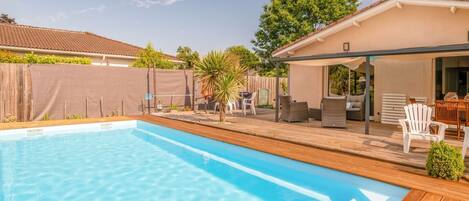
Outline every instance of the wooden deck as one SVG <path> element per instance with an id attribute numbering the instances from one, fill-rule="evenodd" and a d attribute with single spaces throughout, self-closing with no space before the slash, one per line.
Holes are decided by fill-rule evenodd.
<path id="1" fill-rule="evenodd" d="M 227 117 L 227 123 L 223 124 L 217 122 L 218 115 L 201 113 L 195 114 L 193 112 L 183 113 L 172 113 L 158 114 L 164 117 L 198 123 L 204 125 L 227 129 L 249 134 L 276 139 L 323 149 L 348 153 L 416 168 L 424 174 L 426 159 L 430 145 L 429 141 L 413 141 L 410 153 L 403 153 L 402 136 L 400 129 L 393 125 L 385 125 L 377 123 L 371 123 L 370 135 L 363 135 L 363 122 L 349 121 L 347 129 L 339 129 L 321 128 L 319 121 L 311 121 L 307 123 L 297 123 L 273 122 L 273 115 L 261 110 L 261 114 L 254 117 L 252 116 L 233 115 Z M 452 145 L 461 147 L 463 143 L 450 136 L 445 140 Z M 469 160 L 466 160 L 466 166 L 469 167 Z M 466 175 L 469 176 L 469 171 Z"/>
<path id="2" fill-rule="evenodd" d="M 349 154 L 343 152 L 331 151 L 318 148 L 266 137 L 232 131 L 199 124 L 194 122 L 175 121 L 171 119 L 153 116 L 134 117 L 134 118 L 162 125 L 191 133 L 213 139 L 281 156 L 353 174 L 401 186 L 412 189 L 405 200 L 469 200 L 469 184 L 462 182 L 455 182 L 432 178 L 423 174 L 414 168 L 406 166 Z"/>

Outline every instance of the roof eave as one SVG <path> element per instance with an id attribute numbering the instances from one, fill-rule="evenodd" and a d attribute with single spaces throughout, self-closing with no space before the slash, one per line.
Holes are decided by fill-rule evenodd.
<path id="1" fill-rule="evenodd" d="M 22 47 L 8 46 L 0 45 L 0 49 L 15 51 L 35 52 L 42 53 L 56 54 L 73 55 L 84 56 L 101 57 L 105 56 L 106 57 L 113 58 L 132 59 L 136 59 L 136 57 L 135 56 L 121 55 L 107 54 L 99 53 L 79 52 L 72 51 L 54 50 L 46 49 L 30 48 Z"/>

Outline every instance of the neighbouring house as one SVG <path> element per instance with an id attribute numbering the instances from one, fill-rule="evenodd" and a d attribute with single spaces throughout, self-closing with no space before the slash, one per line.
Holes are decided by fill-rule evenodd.
<path id="1" fill-rule="evenodd" d="M 294 100 L 308 102 L 310 108 L 319 108 L 322 98 L 328 96 L 337 96 L 331 87 L 336 81 L 332 75 L 332 71 L 340 65 L 348 69 L 348 82 L 345 88 L 346 94 L 364 94 L 365 69 L 365 61 L 371 65 L 369 72 L 370 77 L 371 115 L 377 121 L 397 123 L 397 119 L 405 116 L 400 105 L 412 96 L 419 101 L 431 104 L 437 100 L 441 100 L 447 92 L 456 92 L 460 97 L 464 97 L 469 91 L 469 1 L 451 0 L 381 0 L 321 29 L 307 35 L 275 51 L 272 56 L 283 62 L 289 63 L 289 90 Z"/>
<path id="2" fill-rule="evenodd" d="M 28 53 L 32 52 L 36 54 L 68 56 L 80 56 L 92 58 L 92 65 L 110 66 L 119 67 L 128 67 L 136 58 L 137 53 L 143 48 L 131 44 L 111 39 L 88 32 L 73 31 L 38 27 L 23 25 L 0 23 L 0 50 L 5 50 L 20 54 Z M 163 54 L 167 59 L 175 63 L 182 63 L 182 61 L 171 55 Z"/>

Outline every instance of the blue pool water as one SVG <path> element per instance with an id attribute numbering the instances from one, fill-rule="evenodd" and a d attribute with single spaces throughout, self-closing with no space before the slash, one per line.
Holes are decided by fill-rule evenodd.
<path id="1" fill-rule="evenodd" d="M 407 189 L 360 177 L 236 146 L 200 137 L 176 130 L 143 122 L 137 121 L 136 126 L 118 129 L 74 130 L 74 126 L 70 126 L 70 131 L 38 136 L 3 140 L 0 132 L 0 201 L 53 200 L 82 201 L 103 200 L 101 201 L 118 200 L 145 201 L 149 200 L 168 201 L 178 200 L 185 201 L 207 201 L 214 200 L 237 201 L 264 200 L 313 200 L 336 201 L 400 200 L 408 193 Z"/>

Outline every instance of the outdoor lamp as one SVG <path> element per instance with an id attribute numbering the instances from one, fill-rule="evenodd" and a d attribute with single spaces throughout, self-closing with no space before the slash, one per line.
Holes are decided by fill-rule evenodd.
<path id="1" fill-rule="evenodd" d="M 350 43 L 348 42 L 344 42 L 343 45 L 343 51 L 347 52 L 350 51 Z"/>

